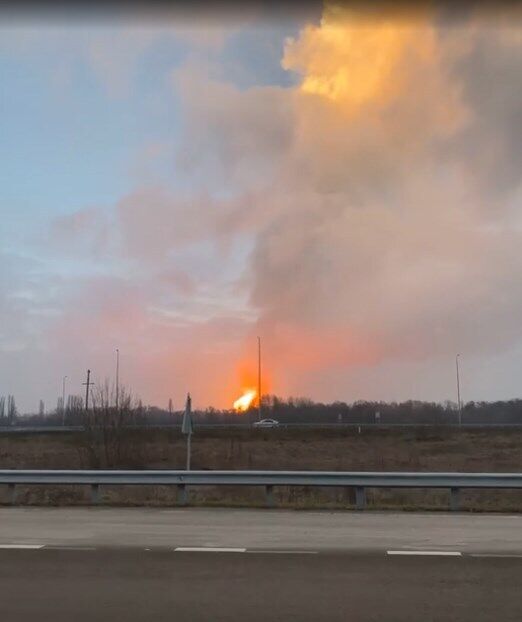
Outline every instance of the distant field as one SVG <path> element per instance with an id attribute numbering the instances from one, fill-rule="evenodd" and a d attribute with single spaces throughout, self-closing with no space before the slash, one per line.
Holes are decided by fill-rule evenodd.
<path id="1" fill-rule="evenodd" d="M 471 430 L 439 427 L 440 428 L 372 429 L 363 428 L 360 435 L 356 429 L 308 430 L 208 430 L 197 432 L 193 438 L 193 469 L 345 470 L 350 471 L 405 471 L 522 472 L 522 429 L 505 429 L 499 428 Z M 0 468 L 71 469 L 92 467 L 79 434 L 8 435 L 0 437 Z M 140 431 L 132 432 L 126 459 L 109 466 L 123 468 L 184 468 L 185 454 L 185 440 L 178 431 Z M 369 505 L 376 508 L 431 509 L 447 509 L 448 491 L 409 490 L 368 490 Z M 352 507 L 354 501 L 351 489 L 335 489 L 275 488 L 275 495 L 280 505 L 294 507 Z M 102 502 L 117 504 L 174 505 L 176 491 L 167 487 L 108 488 L 103 489 Z M 225 490 L 212 488 L 195 488 L 191 490 L 191 502 L 201 504 L 244 505 L 264 505 L 263 490 L 230 487 Z M 463 491 L 462 502 L 464 508 L 483 511 L 522 511 L 522 491 Z M 88 492 L 84 487 L 20 488 L 18 503 L 59 505 L 89 502 Z"/>

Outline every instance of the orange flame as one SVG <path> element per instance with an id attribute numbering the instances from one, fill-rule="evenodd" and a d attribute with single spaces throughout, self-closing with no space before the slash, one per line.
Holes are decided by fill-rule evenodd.
<path id="1" fill-rule="evenodd" d="M 251 406 L 257 395 L 257 391 L 253 389 L 249 389 L 240 397 L 234 401 L 233 406 L 236 411 L 240 412 L 244 412 L 248 410 Z"/>

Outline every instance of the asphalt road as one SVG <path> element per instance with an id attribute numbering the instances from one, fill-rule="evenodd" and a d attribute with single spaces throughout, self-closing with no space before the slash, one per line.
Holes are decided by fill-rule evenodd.
<path id="1" fill-rule="evenodd" d="M 522 515 L 492 515 L 461 513 L 419 513 L 349 512 L 189 508 L 170 509 L 150 508 L 56 508 L 0 507 L 0 544 L 21 543 L 66 546 L 117 547 L 154 547 L 207 546 L 289 550 L 302 549 L 337 552 L 348 551 L 380 551 L 392 548 L 455 549 L 464 552 L 522 553 Z"/>
<path id="2" fill-rule="evenodd" d="M 398 621 L 519 622 L 522 618 L 522 517 L 501 515 L 311 512 L 210 509 L 4 508 L 0 510 L 0 620 L 5 622 L 52 621 L 149 621 L 204 622 L 225 621 Z"/>
<path id="3" fill-rule="evenodd" d="M 522 578 L 522 558 L 427 557 L 396 557 L 374 553 L 272 554 L 205 553 L 124 549 L 83 550 L 0 550 L 0 601 L 1 619 L 7 622 L 27 622 L 37 620 L 57 622 L 126 621 L 182 622 L 247 621 L 251 622 L 284 621 L 375 621 L 420 622 L 441 621 L 478 622 L 485 621 L 519 622 L 522 616 L 520 589 Z"/>

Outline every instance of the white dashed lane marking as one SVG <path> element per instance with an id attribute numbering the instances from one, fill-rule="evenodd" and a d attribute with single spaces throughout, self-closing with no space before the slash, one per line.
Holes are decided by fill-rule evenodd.
<path id="1" fill-rule="evenodd" d="M 201 552 L 236 553 L 246 553 L 246 548 L 219 547 L 176 547 L 174 550 L 177 552 Z"/>
<path id="2" fill-rule="evenodd" d="M 35 550 L 44 548 L 45 545 L 41 544 L 0 544 L 0 549 L 16 549 L 31 550 Z"/>
<path id="3" fill-rule="evenodd" d="M 180 546 L 173 549 L 177 552 L 216 553 L 234 553 L 296 555 L 311 555 L 318 554 L 320 551 L 308 550 L 274 549 L 250 549 L 239 547 L 197 546 Z M 515 558 L 522 559 L 522 553 L 463 553 L 459 551 L 441 550 L 426 550 L 401 549 L 397 550 L 386 550 L 385 553 L 390 556 L 430 556 L 453 557 L 496 558 Z M 59 550 L 82 551 L 94 551 L 101 550 L 96 547 L 82 546 L 53 545 L 22 543 L 6 543 L 0 545 L 0 550 Z M 151 548 L 141 549 L 150 552 Z"/>
<path id="4" fill-rule="evenodd" d="M 177 552 L 208 552 L 227 553 L 231 552 L 236 553 L 263 554 L 286 554 L 284 555 L 293 554 L 317 554 L 317 551 L 305 550 L 271 550 L 251 549 L 232 547 L 209 547 L 205 546 L 203 547 L 177 547 L 173 550 Z"/>
<path id="5" fill-rule="evenodd" d="M 65 546 L 67 545 L 62 546 L 56 545 L 57 546 L 50 545 L 48 546 L 44 546 L 45 550 L 59 550 L 82 551 L 94 551 L 99 550 L 95 547 L 83 546 Z"/>

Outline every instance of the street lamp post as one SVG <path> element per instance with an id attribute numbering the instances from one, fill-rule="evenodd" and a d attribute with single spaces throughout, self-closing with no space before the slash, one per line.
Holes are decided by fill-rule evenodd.
<path id="1" fill-rule="evenodd" d="M 262 420 L 261 419 L 261 341 L 259 336 L 257 337 L 258 343 L 258 421 Z"/>
<path id="2" fill-rule="evenodd" d="M 62 393 L 62 424 L 64 427 L 65 423 L 65 388 L 67 376 L 63 376 Z"/>
<path id="3" fill-rule="evenodd" d="M 191 408 L 191 398 L 190 393 L 187 396 L 185 410 L 182 422 L 182 434 L 187 435 L 187 445 L 186 466 L 186 470 L 189 471 L 191 464 L 191 438 L 193 431 L 193 424 Z"/>
<path id="4" fill-rule="evenodd" d="M 456 376 L 457 386 L 458 408 L 458 414 L 459 426 L 461 426 L 462 422 L 462 409 L 460 392 L 460 388 L 459 365 L 459 361 L 460 353 L 456 355 Z"/>
<path id="5" fill-rule="evenodd" d="M 119 349 L 116 349 L 116 408 L 118 408 L 119 404 Z"/>

